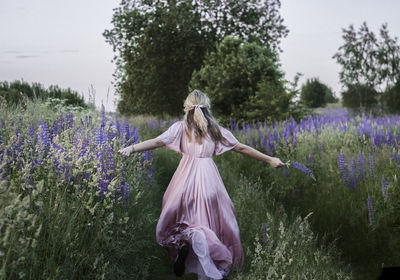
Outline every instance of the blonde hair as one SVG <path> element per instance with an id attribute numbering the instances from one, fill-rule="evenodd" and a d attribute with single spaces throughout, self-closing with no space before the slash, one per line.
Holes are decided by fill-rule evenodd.
<path id="1" fill-rule="evenodd" d="M 196 141 L 202 144 L 202 138 L 209 135 L 214 142 L 221 141 L 222 135 L 220 131 L 219 126 L 217 122 L 211 113 L 210 108 L 211 107 L 209 98 L 205 94 L 199 90 L 193 90 L 187 97 L 184 103 L 184 107 L 185 115 L 184 117 L 185 129 L 186 134 L 191 142 L 191 130 L 193 127 Z"/>

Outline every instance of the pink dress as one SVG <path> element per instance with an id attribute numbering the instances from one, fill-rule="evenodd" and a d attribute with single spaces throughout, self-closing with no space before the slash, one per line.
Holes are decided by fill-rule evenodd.
<path id="1" fill-rule="evenodd" d="M 185 263 L 186 267 L 185 273 L 197 273 L 199 279 L 221 279 L 228 274 L 233 264 L 241 270 L 243 263 L 243 251 L 234 207 L 221 178 L 212 156 L 221 154 L 232 149 L 239 143 L 229 130 L 220 127 L 223 140 L 215 144 L 209 137 L 203 139 L 201 145 L 195 141 L 193 131 L 192 142 L 189 141 L 184 130 L 184 121 L 177 121 L 158 137 L 168 148 L 182 154 L 182 158 L 177 169 L 174 174 L 163 197 L 162 210 L 157 226 L 156 233 L 157 242 L 168 249 L 169 254 L 174 261 L 178 254 L 178 245 L 183 241 L 188 242 L 191 246 Z"/>

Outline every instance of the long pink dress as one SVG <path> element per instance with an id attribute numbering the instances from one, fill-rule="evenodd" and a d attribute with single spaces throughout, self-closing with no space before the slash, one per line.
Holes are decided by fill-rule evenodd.
<path id="1" fill-rule="evenodd" d="M 243 251 L 234 207 L 221 178 L 212 156 L 221 154 L 232 149 L 239 143 L 229 130 L 220 127 L 223 140 L 215 144 L 209 137 L 203 139 L 201 145 L 195 141 L 193 132 L 192 141 L 189 142 L 184 129 L 184 121 L 177 121 L 157 138 L 166 144 L 166 147 L 182 154 L 182 158 L 177 169 L 174 174 L 163 197 L 162 210 L 157 226 L 156 233 L 157 242 L 168 249 L 169 254 L 174 261 L 177 256 L 179 243 L 186 240 L 191 246 L 185 263 L 186 267 L 185 273 L 197 273 L 199 279 L 221 279 L 228 274 L 233 265 L 241 269 L 243 264 Z"/>

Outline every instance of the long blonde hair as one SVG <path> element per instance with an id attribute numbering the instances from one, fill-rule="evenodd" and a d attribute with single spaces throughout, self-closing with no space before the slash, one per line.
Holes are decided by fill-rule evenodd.
<path id="1" fill-rule="evenodd" d="M 196 141 L 201 144 L 204 136 L 205 138 L 208 134 L 214 142 L 221 141 L 222 139 L 222 135 L 220 131 L 219 126 L 217 122 L 211 113 L 210 108 L 211 107 L 209 98 L 205 94 L 199 90 L 193 90 L 187 97 L 184 103 L 184 107 L 185 115 L 184 117 L 185 129 L 186 134 L 191 142 L 191 130 L 193 127 Z"/>

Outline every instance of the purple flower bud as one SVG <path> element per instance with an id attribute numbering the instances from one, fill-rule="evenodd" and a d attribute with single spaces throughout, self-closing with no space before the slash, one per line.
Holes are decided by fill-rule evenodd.
<path id="1" fill-rule="evenodd" d="M 371 199 L 368 195 L 367 202 L 368 210 L 369 222 L 370 226 L 373 226 L 375 224 L 374 215 L 374 211 Z"/>
<path id="2" fill-rule="evenodd" d="M 384 175 L 382 175 L 382 177 L 381 188 L 384 201 L 386 201 L 387 200 L 389 196 L 388 194 L 388 190 L 389 182 L 386 181 Z"/>
<path id="3" fill-rule="evenodd" d="M 263 231 L 263 243 L 266 243 L 267 241 L 267 233 L 268 229 L 266 224 L 264 224 Z"/>

